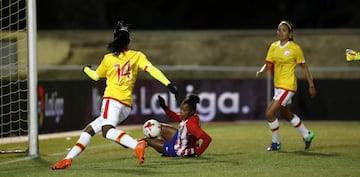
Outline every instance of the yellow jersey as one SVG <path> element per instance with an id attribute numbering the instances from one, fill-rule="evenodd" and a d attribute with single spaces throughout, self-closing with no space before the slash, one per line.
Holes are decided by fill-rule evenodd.
<path id="1" fill-rule="evenodd" d="M 272 63 L 274 68 L 274 88 L 281 88 L 292 91 L 297 91 L 297 81 L 295 69 L 296 69 L 296 65 L 301 63 L 305 63 L 304 56 L 302 50 L 299 45 L 292 41 L 288 41 L 285 45 L 281 46 L 280 41 L 276 41 L 271 44 L 267 53 L 265 61 Z"/>
<path id="2" fill-rule="evenodd" d="M 135 84 L 139 69 L 146 71 L 149 66 L 150 68 L 151 63 L 143 53 L 139 51 L 129 50 L 123 52 L 118 55 L 111 53 L 105 55 L 102 60 L 100 64 L 96 70 L 96 74 L 101 78 L 106 77 L 106 86 L 105 91 L 103 97 L 115 99 L 124 104 L 128 106 L 132 106 L 132 92 Z"/>

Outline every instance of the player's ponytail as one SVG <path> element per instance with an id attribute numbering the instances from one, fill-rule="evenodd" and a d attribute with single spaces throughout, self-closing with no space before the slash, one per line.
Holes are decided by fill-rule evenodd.
<path id="1" fill-rule="evenodd" d="M 200 103 L 200 98 L 199 96 L 194 94 L 190 94 L 183 102 L 189 105 L 192 109 L 192 110 L 196 111 L 197 107 L 197 105 L 196 107 L 197 103 Z"/>
<path id="2" fill-rule="evenodd" d="M 113 53 L 116 54 L 118 54 L 128 49 L 128 46 L 130 42 L 130 35 L 128 29 L 128 25 L 124 24 L 123 21 L 119 21 L 116 26 L 113 33 L 113 39 L 108 45 L 108 50 Z"/>

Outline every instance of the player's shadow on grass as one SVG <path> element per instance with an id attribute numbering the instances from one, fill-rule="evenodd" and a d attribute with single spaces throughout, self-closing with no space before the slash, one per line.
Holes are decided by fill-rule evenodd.
<path id="1" fill-rule="evenodd" d="M 336 144 L 338 145 L 334 145 L 320 146 L 316 146 L 316 150 L 321 150 L 323 151 L 329 149 L 341 149 L 343 150 L 348 148 L 355 149 L 360 148 L 360 145 L 356 144 Z"/>
<path id="2" fill-rule="evenodd" d="M 313 156 L 328 157 L 332 157 L 341 156 L 339 155 L 341 154 L 332 152 L 326 153 L 322 152 L 306 151 L 307 150 L 299 151 L 287 151 L 281 150 L 277 152 L 282 153 L 286 153 L 299 155 L 306 156 Z"/>
<path id="3" fill-rule="evenodd" d="M 158 172 L 153 170 L 153 169 L 146 168 L 145 166 L 137 167 L 130 167 L 122 166 L 124 167 L 114 168 L 97 168 L 92 170 L 94 170 L 94 174 L 98 174 L 99 172 L 101 173 L 102 171 L 107 174 L 112 173 L 112 174 L 122 176 L 122 175 L 126 176 L 130 175 L 137 176 L 152 176 L 160 174 Z M 84 169 L 77 169 L 79 171 Z M 88 169 L 85 171 L 89 171 Z"/>
<path id="4" fill-rule="evenodd" d="M 210 156 L 209 157 L 215 156 L 215 157 L 219 156 L 223 157 L 227 156 L 231 156 L 231 157 L 239 155 L 244 154 L 244 152 L 233 152 L 229 153 L 208 153 L 207 152 L 206 157 Z"/>
<path id="5" fill-rule="evenodd" d="M 206 163 L 210 164 L 219 163 L 223 163 L 229 165 L 239 165 L 241 162 L 240 158 L 236 157 L 241 155 L 243 153 L 241 152 L 231 152 L 233 153 L 228 153 L 220 154 L 216 153 L 216 154 L 211 153 L 207 153 L 206 155 L 198 157 L 182 157 L 184 158 L 176 157 L 162 157 L 158 160 L 155 160 L 148 164 L 144 165 L 145 168 L 145 166 L 151 168 L 157 168 L 160 166 L 171 166 L 175 165 L 179 166 L 183 165 L 187 166 L 193 164 L 195 165 L 200 163 L 202 164 L 206 164 Z M 216 157 L 220 157 L 223 159 L 227 159 L 225 160 L 220 160 Z"/>
<path id="6" fill-rule="evenodd" d="M 330 157 L 341 156 L 342 154 L 343 153 L 335 152 L 330 152 L 331 151 L 339 149 L 344 150 L 348 148 L 353 149 L 360 148 L 360 146 L 356 144 L 349 144 L 345 145 L 336 145 L 318 146 L 312 148 L 308 151 L 305 150 L 301 151 L 287 151 L 281 150 L 278 152 L 285 153 L 292 153 L 307 156 L 315 156 Z M 327 150 L 328 152 L 326 152 Z M 345 150 L 344 152 L 346 152 Z M 320 151 L 322 152 L 319 152 Z"/>

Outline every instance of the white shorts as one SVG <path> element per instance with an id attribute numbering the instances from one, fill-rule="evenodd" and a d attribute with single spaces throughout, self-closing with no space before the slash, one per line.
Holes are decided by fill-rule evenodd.
<path id="1" fill-rule="evenodd" d="M 291 102 L 292 97 L 295 95 L 295 92 L 279 88 L 274 88 L 274 93 L 273 100 L 274 100 L 278 101 L 280 105 L 285 106 L 291 104 L 292 100 Z"/>
<path id="2" fill-rule="evenodd" d="M 100 132 L 103 125 L 111 125 L 115 127 L 127 118 L 131 111 L 131 108 L 117 101 L 112 99 L 106 98 L 107 99 L 103 99 L 102 103 L 101 112 L 100 116 L 97 118 L 92 122 L 90 124 L 95 132 L 96 133 Z"/>

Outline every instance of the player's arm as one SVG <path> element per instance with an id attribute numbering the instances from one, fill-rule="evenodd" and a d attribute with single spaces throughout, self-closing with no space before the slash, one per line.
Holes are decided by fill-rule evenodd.
<path id="1" fill-rule="evenodd" d="M 150 64 L 146 67 L 145 71 L 149 73 L 152 77 L 159 81 L 164 85 L 168 87 L 169 91 L 174 94 L 176 99 L 178 98 L 178 93 L 177 89 L 168 79 L 159 69 L 154 66 Z"/>
<path id="2" fill-rule="evenodd" d="M 154 78 L 160 82 L 164 85 L 166 86 L 170 84 L 171 83 L 168 79 L 159 69 L 152 65 L 148 65 L 146 69 L 144 70 L 147 72 Z"/>
<path id="3" fill-rule="evenodd" d="M 188 126 L 187 127 L 189 132 L 195 136 L 197 138 L 202 140 L 202 141 L 199 147 L 195 149 L 195 152 L 197 156 L 200 156 L 208 147 L 212 140 L 210 136 L 203 130 L 199 127 L 198 122 L 194 121 L 190 122 L 188 122 Z"/>
<path id="4" fill-rule="evenodd" d="M 274 45 L 275 46 L 273 42 L 271 45 L 269 45 L 267 53 L 265 59 L 265 63 L 256 73 L 256 77 L 259 78 L 263 76 L 264 74 L 265 73 L 270 70 L 271 72 L 272 75 L 274 71 L 272 70 L 274 69 L 273 66 L 274 65 L 273 60 L 272 58 L 275 47 L 274 49 Z"/>
<path id="5" fill-rule="evenodd" d="M 84 65 L 83 70 L 84 73 L 88 75 L 87 76 L 91 78 L 92 80 L 97 81 L 100 79 L 100 78 L 96 72 L 97 71 L 92 70 L 90 65 Z"/>
<path id="6" fill-rule="evenodd" d="M 178 122 L 181 122 L 182 120 L 180 116 L 173 111 L 169 109 L 167 105 L 165 104 L 165 100 L 159 95 L 158 94 L 158 99 L 160 107 L 162 108 L 168 117 Z"/>
<path id="7" fill-rule="evenodd" d="M 299 64 L 302 69 L 304 75 L 308 83 L 309 88 L 309 92 L 311 96 L 312 97 L 316 96 L 316 90 L 311 74 L 306 63 L 304 62 Z"/>
<path id="8" fill-rule="evenodd" d="M 256 77 L 259 78 L 265 73 L 271 69 L 273 65 L 274 64 L 270 62 L 266 62 L 260 69 L 260 70 L 256 72 Z"/>
<path id="9" fill-rule="evenodd" d="M 179 114 L 175 113 L 175 112 L 168 108 L 165 110 L 164 110 L 167 116 L 168 117 L 177 122 L 181 122 L 182 120 Z"/>
<path id="10" fill-rule="evenodd" d="M 207 149 L 212 140 L 210 136 L 205 132 L 202 132 L 204 133 L 200 135 L 199 139 L 203 140 L 202 141 L 201 145 L 196 149 L 196 155 L 199 156 Z"/>

